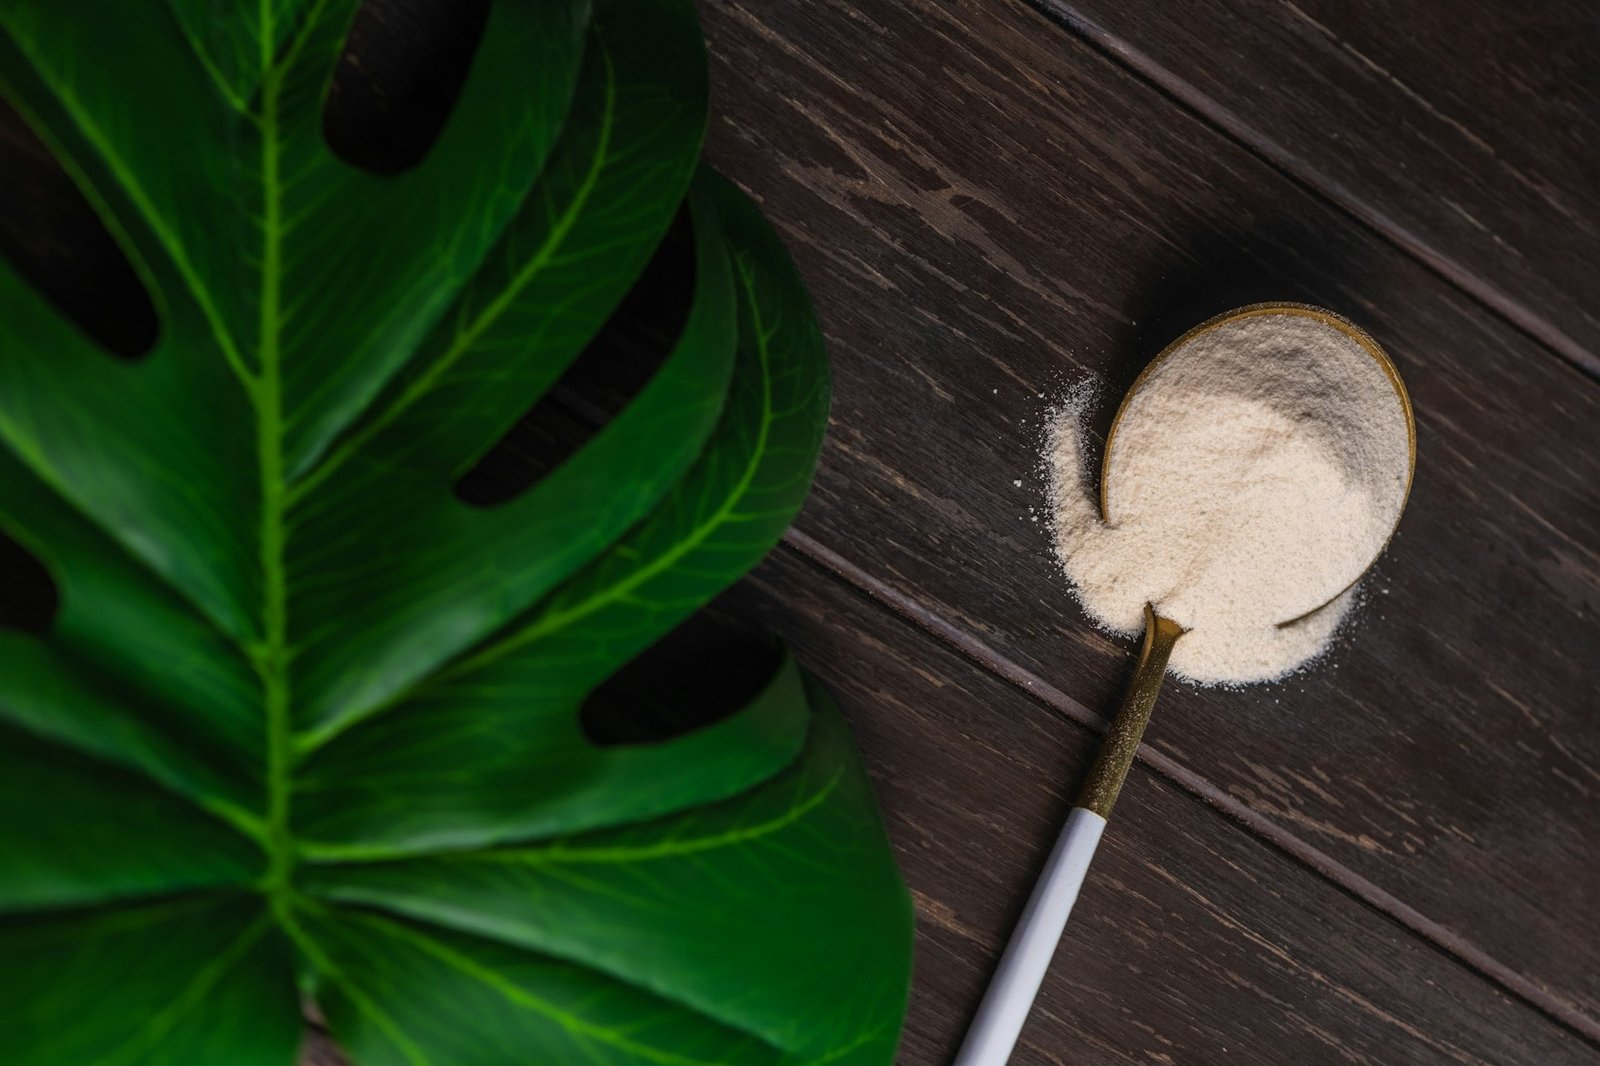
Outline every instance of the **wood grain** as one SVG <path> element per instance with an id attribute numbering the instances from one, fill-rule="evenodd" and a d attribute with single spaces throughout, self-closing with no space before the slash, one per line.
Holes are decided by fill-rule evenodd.
<path id="1" fill-rule="evenodd" d="M 348 1066 L 348 1061 L 327 1034 L 319 1028 L 309 1028 L 301 1052 L 299 1066 Z"/>
<path id="2" fill-rule="evenodd" d="M 1013 1063 L 1021 1064 L 1328 1063 L 1594 1063 L 1597 1050 L 1385 919 L 1147 770 L 1133 770 Z M 784 548 L 720 606 L 786 636 L 805 665 L 823 677 L 850 721 L 872 774 L 918 913 L 917 972 L 901 1062 L 948 1063 L 1094 750 L 1095 735 L 1012 685 L 1001 683 Z"/>
<path id="3" fill-rule="evenodd" d="M 1373 331 L 1397 359 L 1417 405 L 1420 441 L 1416 488 L 1398 537 L 1369 587 L 1368 602 L 1330 660 L 1286 683 L 1230 693 L 1172 686 L 1147 737 L 1177 767 L 1332 862 L 1423 935 L 1471 959 L 1578 1030 L 1600 1035 L 1600 873 L 1592 858 L 1600 808 L 1600 734 L 1594 657 L 1600 638 L 1600 453 L 1586 443 L 1600 415 L 1600 389 L 1421 265 L 1099 55 L 1024 8 L 993 3 L 755 4 L 725 0 L 705 6 L 721 115 L 713 125 L 711 157 L 750 188 L 790 242 L 823 314 L 837 375 L 832 432 L 800 532 L 972 638 L 1001 673 L 1011 666 L 1051 681 L 1082 709 L 1109 707 L 1132 651 L 1096 633 L 1069 597 L 1051 556 L 1036 468 L 1041 417 L 1068 382 L 1095 373 L 1112 399 L 1159 346 L 1210 313 L 1260 299 L 1300 299 L 1340 309 Z"/>
<path id="4" fill-rule="evenodd" d="M 1296 177 L 1308 183 L 1562 354 L 1600 377 L 1599 271 L 1600 223 L 1591 205 L 1600 177 L 1600 21 L 1592 4 L 1581 2 L 1443 4 L 1401 0 L 1354 4 L 1331 0 L 1190 0 L 1178 5 L 1150 0 L 1029 0 L 1039 8 Z"/>

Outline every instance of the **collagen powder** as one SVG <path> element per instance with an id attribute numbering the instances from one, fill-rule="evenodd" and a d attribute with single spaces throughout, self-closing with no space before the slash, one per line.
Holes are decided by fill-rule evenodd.
<path id="1" fill-rule="evenodd" d="M 1240 316 L 1200 331 L 1161 357 L 1135 388 L 1110 436 L 1104 520 L 1094 471 L 1087 468 L 1083 402 L 1066 404 L 1054 419 L 1047 457 L 1058 554 L 1079 600 L 1096 621 L 1116 633 L 1135 635 L 1142 629 L 1145 603 L 1189 630 L 1175 645 L 1169 669 L 1200 683 L 1243 683 L 1280 678 L 1324 650 L 1353 601 L 1353 583 L 1383 547 L 1405 502 L 1411 474 L 1411 447 L 1402 395 L 1372 350 L 1319 314 L 1277 308 Z"/>

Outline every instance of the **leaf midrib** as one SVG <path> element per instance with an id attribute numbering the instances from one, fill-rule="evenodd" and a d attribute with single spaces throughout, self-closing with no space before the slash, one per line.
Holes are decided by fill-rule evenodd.
<path id="1" fill-rule="evenodd" d="M 294 857 L 290 821 L 291 778 L 293 763 L 285 543 L 286 539 L 281 360 L 281 277 L 282 259 L 279 97 L 282 70 L 273 62 L 274 24 L 271 0 L 259 0 L 260 61 L 263 72 L 261 111 L 262 256 L 258 346 L 259 374 L 252 394 L 256 410 L 260 500 L 259 561 L 262 579 L 260 644 L 252 649 L 252 658 L 262 685 L 267 747 L 266 789 L 267 793 L 266 846 L 268 866 L 263 882 L 274 912 L 285 923 L 291 922 L 290 895 Z"/>

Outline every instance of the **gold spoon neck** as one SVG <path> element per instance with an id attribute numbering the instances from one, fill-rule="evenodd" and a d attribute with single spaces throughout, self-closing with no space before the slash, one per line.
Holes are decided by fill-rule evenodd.
<path id="1" fill-rule="evenodd" d="M 1158 615 L 1150 604 L 1145 605 L 1145 632 L 1140 657 L 1132 679 L 1121 704 L 1109 727 L 1090 772 L 1080 791 L 1076 805 L 1108 818 L 1135 756 L 1161 687 L 1169 658 L 1176 642 L 1186 631 L 1180 624 Z"/>

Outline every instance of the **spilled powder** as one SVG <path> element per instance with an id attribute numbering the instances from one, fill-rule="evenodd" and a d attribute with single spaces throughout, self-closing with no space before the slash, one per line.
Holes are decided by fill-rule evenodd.
<path id="1" fill-rule="evenodd" d="M 1352 584 L 1382 548 L 1404 504 L 1411 468 L 1404 408 L 1382 367 L 1356 340 L 1316 319 L 1289 312 L 1236 319 L 1201 333 L 1167 355 L 1147 374 L 1125 409 L 1110 442 L 1106 521 L 1100 516 L 1097 471 L 1091 470 L 1085 446 L 1086 395 L 1080 393 L 1055 413 L 1046 457 L 1057 551 L 1077 597 L 1094 620 L 1117 634 L 1141 632 L 1145 602 L 1190 630 L 1175 645 L 1169 669 L 1199 683 L 1238 684 L 1280 678 L 1323 652 L 1354 600 Z"/>

